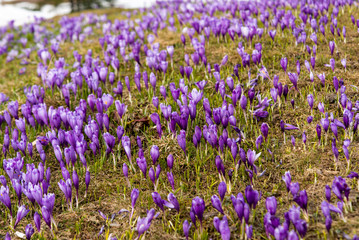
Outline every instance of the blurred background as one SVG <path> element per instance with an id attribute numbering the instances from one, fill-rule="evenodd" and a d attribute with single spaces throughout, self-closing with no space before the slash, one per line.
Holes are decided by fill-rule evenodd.
<path id="1" fill-rule="evenodd" d="M 10 21 L 15 19 L 15 25 L 20 25 L 29 21 L 33 21 L 34 16 L 39 17 L 47 18 L 51 18 L 55 16 L 88 9 L 92 9 L 114 7 L 126 8 L 128 9 L 135 8 L 148 7 L 152 5 L 157 0 L 25 0 L 27 1 L 19 0 L 0 0 L 0 26 L 5 25 Z"/>

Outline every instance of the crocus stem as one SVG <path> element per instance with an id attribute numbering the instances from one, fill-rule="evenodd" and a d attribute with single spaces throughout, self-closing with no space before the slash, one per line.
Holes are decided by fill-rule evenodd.
<path id="1" fill-rule="evenodd" d="M 113 163 L 114 171 L 116 171 L 116 159 L 114 153 L 112 153 L 113 159 Z"/>

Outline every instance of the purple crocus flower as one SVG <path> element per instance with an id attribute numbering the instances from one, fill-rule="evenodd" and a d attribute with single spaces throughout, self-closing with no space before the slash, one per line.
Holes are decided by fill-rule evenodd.
<path id="1" fill-rule="evenodd" d="M 321 126 L 318 124 L 317 123 L 316 129 L 317 135 L 319 142 L 320 144 L 321 136 Z"/>
<path id="2" fill-rule="evenodd" d="M 287 69 L 288 61 L 286 57 L 284 59 L 283 57 L 280 61 L 280 64 L 284 72 L 287 72 Z"/>
<path id="3" fill-rule="evenodd" d="M 180 132 L 181 133 L 177 135 L 177 140 L 179 145 L 184 152 L 185 156 L 187 155 L 186 152 L 186 134 L 185 130 L 181 130 Z"/>
<path id="4" fill-rule="evenodd" d="M 267 123 L 262 123 L 261 127 L 260 128 L 261 131 L 263 136 L 264 136 L 266 142 L 267 140 L 268 135 L 269 127 Z"/>
<path id="5" fill-rule="evenodd" d="M 175 209 L 179 214 L 179 212 L 180 208 L 179 203 L 177 199 L 173 193 L 169 193 L 167 197 L 168 201 L 169 202 L 165 201 L 164 202 L 164 203 L 167 207 Z"/>
<path id="6" fill-rule="evenodd" d="M 345 58 L 343 58 L 342 60 L 341 58 L 341 63 L 345 70 L 346 70 L 347 64 L 347 62 Z"/>
<path id="7" fill-rule="evenodd" d="M 222 214 L 224 214 L 222 207 L 221 201 L 218 197 L 217 195 L 213 195 L 211 198 L 212 206 Z"/>
<path id="8" fill-rule="evenodd" d="M 186 238 L 186 240 L 188 240 L 189 235 L 189 231 L 192 225 L 192 223 L 189 223 L 186 219 L 183 223 L 183 231 Z"/>
<path id="9" fill-rule="evenodd" d="M 293 146 L 294 148 L 295 146 L 295 138 L 292 134 L 291 137 L 291 142 Z"/>
<path id="10" fill-rule="evenodd" d="M 8 110 L 12 116 L 16 119 L 18 119 L 18 112 L 19 106 L 18 101 L 11 101 L 13 102 L 9 102 L 8 105 Z"/>
<path id="11" fill-rule="evenodd" d="M 33 224 L 29 224 L 25 227 L 25 231 L 26 239 L 29 240 L 30 240 L 32 236 L 34 233 L 34 229 L 32 225 Z"/>
<path id="12" fill-rule="evenodd" d="M 213 221 L 214 221 L 214 225 L 216 229 L 221 235 L 222 240 L 230 240 L 230 238 L 231 234 L 230 229 L 228 225 L 228 221 L 226 216 L 223 216 L 223 219 L 221 220 L 217 217 L 215 217 Z"/>
<path id="13" fill-rule="evenodd" d="M 154 202 L 163 212 L 164 210 L 164 200 L 163 200 L 158 192 L 154 192 L 151 194 Z"/>
<path id="14" fill-rule="evenodd" d="M 86 198 L 87 193 L 91 178 L 90 176 L 90 172 L 88 171 L 86 171 L 85 178 L 86 189 L 85 196 Z"/>
<path id="15" fill-rule="evenodd" d="M 275 215 L 276 214 L 277 206 L 277 201 L 275 197 L 274 196 L 272 197 L 268 197 L 266 200 L 266 208 L 268 212 L 272 215 Z"/>
<path id="16" fill-rule="evenodd" d="M 155 209 L 150 209 L 152 210 L 149 210 L 146 217 L 145 218 L 141 218 L 139 217 L 137 221 L 137 225 L 136 228 L 139 235 L 138 238 L 148 230 L 151 225 L 152 220 L 159 214 L 156 214 Z"/>
<path id="17" fill-rule="evenodd" d="M 167 165 L 172 171 L 174 160 L 173 155 L 171 154 L 169 154 L 167 158 Z"/>
<path id="18" fill-rule="evenodd" d="M 11 240 L 11 237 L 8 231 L 5 236 L 4 240 Z"/>
<path id="19" fill-rule="evenodd" d="M 116 100 L 115 103 L 116 109 L 121 119 L 122 119 L 123 116 L 127 110 L 127 104 L 126 106 L 123 102 L 122 104 L 119 100 Z"/>
<path id="20" fill-rule="evenodd" d="M 174 177 L 172 171 L 171 172 L 167 172 L 167 177 L 169 182 L 171 186 L 173 191 L 175 190 L 175 188 Z"/>
<path id="21" fill-rule="evenodd" d="M 37 231 L 40 232 L 41 230 L 41 219 L 40 215 L 36 212 L 34 214 L 34 220 Z"/>
<path id="22" fill-rule="evenodd" d="M 253 189 L 250 185 L 246 187 L 245 191 L 245 195 L 248 203 L 251 208 L 255 209 L 261 197 L 261 193 L 260 193 L 256 190 Z"/>
<path id="23" fill-rule="evenodd" d="M 153 165 L 155 165 L 159 157 L 159 150 L 158 146 L 154 145 L 153 145 L 151 149 L 150 153 L 153 163 Z"/>
<path id="24" fill-rule="evenodd" d="M 146 178 L 147 168 L 147 163 L 145 158 L 143 157 L 138 158 L 136 160 L 137 164 L 144 175 L 145 179 Z"/>
<path id="25" fill-rule="evenodd" d="M 202 228 L 203 215 L 205 208 L 205 203 L 202 198 L 198 197 L 195 197 L 192 201 L 192 209 L 194 214 L 196 215 L 200 222 Z"/>
<path id="26" fill-rule="evenodd" d="M 307 96 L 307 100 L 309 105 L 311 109 L 312 110 L 314 103 L 314 98 L 312 94 L 310 94 Z"/>
<path id="27" fill-rule="evenodd" d="M 227 187 L 225 182 L 221 182 L 218 187 L 218 192 L 221 199 L 222 202 L 223 200 L 227 190 Z"/>
<path id="28" fill-rule="evenodd" d="M 157 113 L 153 113 L 152 115 L 151 113 L 151 118 L 152 122 L 156 125 L 157 131 L 159 135 L 160 139 L 162 135 L 162 131 L 160 119 L 159 115 Z"/>
<path id="29" fill-rule="evenodd" d="M 127 136 L 123 136 L 121 141 L 127 157 L 130 162 L 130 163 L 132 167 L 132 160 L 131 149 L 131 145 L 130 138 Z"/>
<path id="30" fill-rule="evenodd" d="M 107 132 L 103 134 L 103 137 L 107 148 L 106 151 L 107 154 L 111 153 L 116 141 L 115 137 L 110 134 Z"/>
<path id="31" fill-rule="evenodd" d="M 19 207 L 18 210 L 16 220 L 14 226 L 14 230 L 18 224 L 30 211 L 29 209 L 26 209 L 25 205 L 23 205 Z"/>
<path id="32" fill-rule="evenodd" d="M 276 30 L 270 30 L 269 32 L 269 36 L 272 38 L 273 42 L 276 34 Z"/>
<path id="33" fill-rule="evenodd" d="M 288 72 L 288 76 L 290 80 L 293 84 L 296 90 L 298 91 L 297 85 L 298 79 L 298 75 L 295 73 Z"/>
<path id="34" fill-rule="evenodd" d="M 139 196 L 139 190 L 135 188 L 134 188 L 131 193 L 131 204 L 132 208 L 134 208 L 136 203 Z"/>
<path id="35" fill-rule="evenodd" d="M 246 225 L 245 231 L 246 233 L 246 235 L 248 239 L 252 239 L 253 233 L 253 226 L 251 225 Z"/>
<path id="36" fill-rule="evenodd" d="M 0 189 L 0 200 L 10 211 L 11 217 L 12 215 L 12 211 L 11 202 L 9 194 L 9 188 L 8 186 L 4 187 L 6 186 L 1 186 Z"/>

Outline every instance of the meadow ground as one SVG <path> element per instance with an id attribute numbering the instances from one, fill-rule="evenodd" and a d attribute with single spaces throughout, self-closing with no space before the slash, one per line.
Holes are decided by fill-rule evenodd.
<path id="1" fill-rule="evenodd" d="M 352 171 L 358 171 L 358 133 L 354 134 L 350 147 L 350 166 L 348 167 L 341 147 L 345 134 L 343 129 L 339 129 L 339 160 L 335 165 L 332 149 L 332 132 L 322 133 L 322 141 L 318 143 L 316 125 L 324 116 L 318 109 L 318 103 L 323 102 L 326 111 L 341 120 L 343 109 L 339 103 L 332 81 L 333 77 L 343 78 L 346 88 L 345 93 L 354 105 L 358 98 L 358 57 L 359 41 L 357 27 L 353 26 L 350 16 L 359 16 L 358 7 L 344 6 L 337 18 L 339 27 L 346 26 L 346 41 L 342 36 L 332 35 L 326 25 L 326 37 L 318 32 L 317 51 L 313 83 L 303 62 L 311 57 L 304 44 L 296 44 L 291 31 L 286 29 L 282 32 L 278 26 L 274 42 L 270 37 L 266 28 L 262 38 L 255 36 L 252 42 L 236 37 L 233 42 L 227 34 L 224 38 L 211 36 L 205 44 L 207 63 L 220 64 L 224 56 L 228 55 L 228 61 L 221 69 L 221 80 L 232 76 L 235 84 L 243 85 L 243 94 L 248 95 L 248 70 L 252 79 L 257 78 L 258 84 L 254 89 L 263 97 L 272 98 L 270 90 L 273 86 L 272 80 L 257 76 L 261 65 L 265 66 L 271 79 L 276 74 L 283 85 L 287 84 L 290 88 L 286 101 L 283 96 L 267 108 L 269 115 L 263 119 L 252 118 L 251 113 L 258 102 L 256 98 L 246 113 L 237 105 L 235 114 L 238 126 L 246 135 L 239 146 L 245 150 L 252 149 L 262 154 L 256 162 L 258 174 L 253 175 L 253 188 L 261 192 L 261 200 L 251 214 L 248 224 L 253 226 L 253 239 L 267 238 L 263 222 L 266 213 L 265 198 L 275 196 L 278 203 L 276 215 L 283 221 L 283 215 L 295 203 L 282 178 L 286 171 L 290 171 L 293 182 L 298 182 L 301 190 L 305 189 L 308 196 L 307 218 L 308 230 L 305 239 L 343 238 L 344 234 L 351 236 L 358 233 L 359 226 L 358 203 L 358 191 L 356 180 L 346 179 L 351 189 L 349 198 L 353 208 L 344 213 L 346 223 L 337 215 L 333 216 L 331 232 L 327 233 L 320 204 L 325 200 L 325 185 L 331 185 L 335 176 L 346 176 Z M 211 203 L 211 197 L 216 194 L 220 180 L 215 161 L 216 155 L 221 155 L 226 171 L 234 170 L 232 179 L 226 176 L 227 185 L 231 182 L 231 193 L 227 193 L 222 205 L 229 222 L 232 239 L 241 238 L 241 225 L 232 207 L 231 194 L 243 193 L 251 181 L 245 166 L 241 164 L 236 172 L 234 159 L 229 148 L 222 153 L 203 140 L 197 150 L 191 141 L 195 125 L 203 127 L 206 123 L 202 100 L 197 106 L 197 116 L 193 122 L 188 121 L 186 148 L 186 156 L 177 142 L 177 137 L 170 133 L 161 111 L 156 109 L 152 103 L 153 90 L 147 91 L 143 83 L 141 93 L 137 90 L 133 79 L 136 63 L 132 60 L 126 64 L 122 61 L 113 87 L 108 82 L 99 84 L 109 94 L 118 81 L 123 81 L 123 96 L 113 97 L 128 106 L 124 118 L 120 119 L 114 103 L 106 112 L 110 120 L 108 132 L 115 136 L 117 127 L 121 124 L 125 130 L 125 135 L 130 137 L 132 157 L 136 171 L 129 170 L 130 188 L 122 172 L 122 163 L 129 163 L 121 144 L 117 140 L 111 154 L 105 153 L 106 146 L 100 134 L 101 149 L 96 157 L 89 148 L 85 153 L 91 177 L 87 198 L 83 198 L 85 191 L 85 170 L 78 160 L 77 167 L 80 180 L 79 208 L 68 209 L 64 195 L 57 183 L 64 177 L 51 145 L 44 147 L 46 154 L 46 167 L 51 167 L 51 183 L 49 189 L 56 197 L 53 213 L 57 226 L 53 231 L 57 239 L 95 239 L 106 221 L 99 215 L 98 210 L 109 216 L 123 209 L 131 209 L 131 190 L 138 187 L 140 194 L 135 209 L 135 216 L 130 223 L 127 215 L 119 215 L 105 227 L 105 233 L 125 239 L 137 237 L 136 222 L 138 216 L 145 217 L 147 209 L 156 208 L 160 213 L 144 236 L 148 239 L 184 239 L 182 224 L 185 219 L 190 220 L 190 210 L 192 199 L 197 196 L 203 198 L 206 206 L 203 223 L 204 232 L 201 237 L 217 239 L 220 235 L 213 226 L 213 218 L 220 215 Z M 166 28 L 158 30 L 154 43 L 160 43 L 160 51 L 174 45 L 173 66 L 169 61 L 167 73 L 156 72 L 157 80 L 157 96 L 161 102 L 172 106 L 172 111 L 180 111 L 169 90 L 169 82 L 175 82 L 177 87 L 181 78 L 180 66 L 185 66 L 184 54 L 193 54 L 195 50 L 188 37 L 186 47 L 181 43 L 181 26 L 176 19 L 177 31 L 170 31 Z M 7 63 L 5 56 L 0 56 L 0 91 L 7 95 L 11 101 L 17 100 L 20 106 L 26 102 L 24 87 L 34 85 L 44 86 L 37 74 L 38 55 L 35 50 L 30 57 L 25 74 L 19 76 L 20 58 Z M 156 190 L 164 199 L 170 191 L 175 194 L 179 202 L 180 213 L 173 209 L 162 211 L 155 205 L 151 195 L 155 188 L 149 177 L 145 178 L 136 164 L 139 149 L 136 139 L 137 135 L 141 138 L 148 167 L 152 166 L 151 147 L 157 144 L 160 154 L 158 161 L 162 170 Z M 61 42 L 59 53 L 50 60 L 49 69 L 54 67 L 55 59 L 64 58 L 70 70 L 74 62 L 73 51 L 85 56 L 90 48 L 94 59 L 104 60 L 104 52 L 98 39 L 103 36 L 102 28 L 92 24 L 93 32 L 81 44 L 78 40 Z M 212 108 L 222 106 L 222 97 L 214 90 L 216 82 L 213 72 L 209 74 L 203 64 L 194 65 L 191 60 L 193 71 L 189 80 L 185 80 L 190 93 L 198 81 L 207 80 L 203 98 L 208 98 Z M 251 53 L 259 41 L 262 45 L 262 60 L 260 66 L 240 67 L 238 78 L 232 75 L 234 66 L 243 62 L 236 48 L 241 40 L 246 52 Z M 67 105 L 61 91 L 46 89 L 44 100 L 47 106 L 56 108 Z M 285 56 L 288 60 L 288 72 L 296 72 L 296 63 L 298 59 L 302 67 L 298 82 L 298 92 L 293 87 L 289 78 L 280 65 L 280 61 Z M 85 14 L 107 15 L 110 21 L 129 19 L 120 8 L 80 13 Z M 34 142 L 38 136 L 45 136 L 51 128 L 47 126 L 33 128 L 27 124 L 26 131 L 29 142 Z M 16 239 L 14 232 L 9 226 L 8 211 L 1 211 L 0 220 L 0 238 L 8 232 Z M 169 154 L 173 154 L 175 161 L 173 169 L 175 188 L 173 192 L 167 178 L 168 169 L 166 159 Z M 255 141 L 261 133 L 259 128 L 265 121 L 269 126 L 268 138 L 257 150 Z M 90 91 L 85 88 L 78 90 L 78 97 L 70 97 L 70 109 L 74 111 L 81 98 L 87 99 Z M 33 221 L 32 215 L 37 208 L 35 204 L 26 203 L 32 212 L 17 225 L 17 231 L 24 232 L 25 226 Z M 59 17 L 40 23 L 54 34 L 59 34 Z M 156 111 L 161 117 L 163 134 L 160 138 L 150 117 Z M 286 131 L 284 143 L 280 120 L 299 127 L 299 130 Z M 41 234 L 35 234 L 33 238 L 44 239 L 51 238 L 51 233 L 43 221 Z M 40 163 L 40 156 L 34 147 L 34 157 L 25 156 L 25 163 Z M 312 112 L 306 101 L 309 93 L 314 95 L 314 107 Z M 199 239 L 199 231 L 192 226 L 189 237 Z M 159 85 L 167 87 L 167 100 L 159 92 Z M 143 65 L 143 71 L 151 72 L 146 65 L 146 60 L 143 53 L 140 61 Z M 131 81 L 131 93 L 127 90 L 124 79 L 128 75 Z M 325 72 L 326 83 L 324 88 L 317 75 Z M 5 128 L 5 122 L 1 126 L 0 144 L 2 148 Z M 333 57 L 328 45 L 333 39 L 336 43 Z M 328 67 L 331 57 L 336 61 L 335 71 Z M 140 13 L 130 16 L 133 21 L 146 13 Z M 339 63 L 344 57 L 347 63 L 346 70 Z M 15 157 L 15 150 L 10 150 L 6 158 Z M 303 130 L 307 137 L 306 147 L 302 141 Z M 313 123 L 307 123 L 307 118 L 311 114 L 314 118 Z M 7 108 L 7 103 L 0 105 L 1 113 Z M 236 139 L 236 132 L 230 129 L 229 135 Z M 308 38 L 306 43 L 312 48 L 315 44 Z M 6 175 L 1 162 L 0 175 Z M 217 11 L 215 17 L 228 16 Z M 296 139 L 294 147 L 291 142 L 291 135 Z M 224 127 L 219 126 L 218 131 L 220 136 Z M 96 115 L 88 108 L 87 115 Z M 16 196 L 13 190 L 11 197 L 16 202 Z M 298 17 L 299 8 L 292 13 Z M 116 160 L 116 169 L 113 165 L 113 155 Z M 70 19 L 80 14 L 69 14 Z M 202 16 L 196 12 L 193 18 Z M 64 82 L 70 82 L 71 78 L 67 77 Z M 294 106 L 290 103 L 293 98 Z M 29 42 L 33 41 L 29 35 Z"/>

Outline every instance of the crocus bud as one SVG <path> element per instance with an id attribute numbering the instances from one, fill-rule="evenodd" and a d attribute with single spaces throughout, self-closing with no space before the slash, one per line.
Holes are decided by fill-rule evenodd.
<path id="1" fill-rule="evenodd" d="M 205 203 L 202 198 L 199 197 L 195 197 L 192 201 L 192 208 L 194 213 L 198 218 L 200 222 L 200 223 L 202 227 L 203 215 L 205 208 Z"/>
<path id="2" fill-rule="evenodd" d="M 26 238 L 28 240 L 30 240 L 32 236 L 34 233 L 34 227 L 33 229 L 32 224 L 28 224 L 25 228 L 25 232 Z"/>
<path id="3" fill-rule="evenodd" d="M 86 193 L 87 193 L 91 178 L 90 176 L 90 172 L 88 171 L 86 171 L 85 178 L 86 189 Z"/>
<path id="4" fill-rule="evenodd" d="M 126 163 L 124 163 L 123 166 L 123 173 L 126 178 L 128 178 L 128 167 Z"/>
<path id="5" fill-rule="evenodd" d="M 153 163 L 153 165 L 155 165 L 159 157 L 159 150 L 158 146 L 154 145 L 153 145 L 151 149 L 150 153 Z"/>
<path id="6" fill-rule="evenodd" d="M 183 223 L 183 231 L 186 238 L 186 240 L 188 240 L 189 235 L 189 231 L 192 225 L 192 223 L 189 223 L 186 219 Z"/>
<path id="7" fill-rule="evenodd" d="M 321 138 L 321 126 L 318 124 L 317 123 L 316 130 L 317 134 L 319 142 L 320 142 Z"/>
<path id="8" fill-rule="evenodd" d="M 174 160 L 173 155 L 171 154 L 169 154 L 167 158 L 167 165 L 172 171 Z"/>
<path id="9" fill-rule="evenodd" d="M 217 195 L 213 195 L 211 198 L 212 206 L 222 214 L 223 214 L 223 211 L 221 202 Z"/>
<path id="10" fill-rule="evenodd" d="M 135 188 L 134 188 L 131 193 L 131 205 L 133 209 L 135 205 L 139 195 L 139 190 Z"/>
<path id="11" fill-rule="evenodd" d="M 167 177 L 169 182 L 171 186 L 173 191 L 175 190 L 175 186 L 174 183 L 175 185 L 174 181 L 174 177 L 172 172 L 167 172 Z"/>

